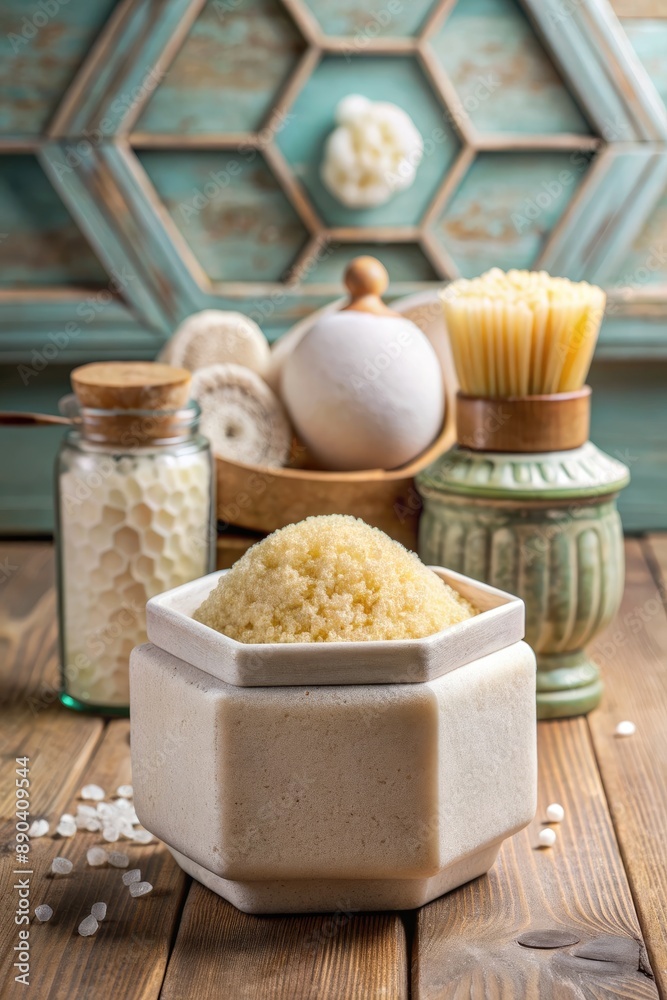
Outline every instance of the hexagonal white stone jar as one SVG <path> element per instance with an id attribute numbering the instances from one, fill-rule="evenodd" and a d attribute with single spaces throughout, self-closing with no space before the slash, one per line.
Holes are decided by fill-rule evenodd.
<path id="1" fill-rule="evenodd" d="M 535 657 L 523 641 L 524 613 L 522 601 L 456 573 L 435 568 L 436 572 L 482 610 L 479 615 L 425 639 L 381 642 L 253 645 L 238 643 L 193 620 L 191 614 L 220 578 L 218 572 L 154 598 L 146 606 L 149 643 L 134 649 L 131 660 L 132 761 L 135 805 L 142 824 L 166 843 L 183 869 L 244 911 L 256 913 L 415 908 L 490 869 L 502 841 L 532 820 L 536 806 Z"/>

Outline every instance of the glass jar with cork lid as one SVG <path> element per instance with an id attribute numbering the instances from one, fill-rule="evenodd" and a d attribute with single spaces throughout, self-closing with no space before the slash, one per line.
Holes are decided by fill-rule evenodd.
<path id="1" fill-rule="evenodd" d="M 72 422 L 59 452 L 56 468 L 56 520 L 62 701 L 68 707 L 117 715 L 127 714 L 129 702 L 129 652 L 145 639 L 145 603 L 151 597 L 210 572 L 214 565 L 214 474 L 208 441 L 198 433 L 199 409 L 189 398 L 191 372 L 158 363 L 107 362 L 84 365 L 70 374 L 75 395 L 64 398 L 60 409 Z"/>

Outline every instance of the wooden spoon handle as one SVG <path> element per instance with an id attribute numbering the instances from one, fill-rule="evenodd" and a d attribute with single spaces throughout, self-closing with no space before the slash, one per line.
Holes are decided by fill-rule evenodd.
<path id="1" fill-rule="evenodd" d="M 71 425 L 72 421 L 68 418 L 56 415 L 17 411 L 0 411 L 0 425 L 11 426 L 30 426 Z"/>

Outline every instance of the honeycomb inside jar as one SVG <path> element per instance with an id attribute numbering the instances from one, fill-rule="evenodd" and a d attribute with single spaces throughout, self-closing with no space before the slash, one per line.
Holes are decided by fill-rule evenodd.
<path id="1" fill-rule="evenodd" d="M 150 597 L 201 576 L 209 571 L 210 549 L 211 466 L 208 450 L 186 449 L 177 454 L 162 449 L 118 456 L 68 448 L 64 455 L 59 476 L 62 660 L 65 693 L 86 705 L 123 708 L 129 705 L 129 654 L 134 646 L 146 641 L 145 604 Z"/>

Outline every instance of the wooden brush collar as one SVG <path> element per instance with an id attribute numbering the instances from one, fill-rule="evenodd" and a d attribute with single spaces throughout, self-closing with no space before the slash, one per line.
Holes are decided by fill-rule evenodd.
<path id="1" fill-rule="evenodd" d="M 571 392 L 521 397 L 497 398 L 469 396 L 461 392 L 457 392 L 456 405 L 457 440 L 461 446 L 472 450 L 514 453 L 531 453 L 565 451 L 580 447 L 589 439 L 591 387 L 587 386 Z"/>

